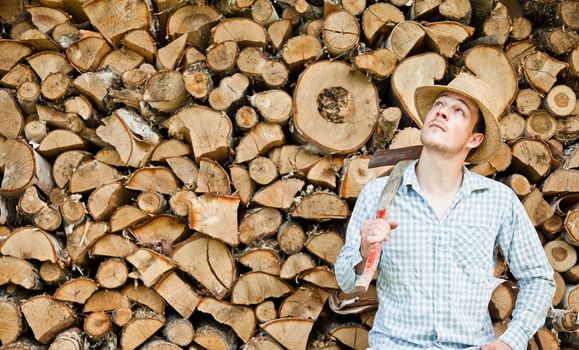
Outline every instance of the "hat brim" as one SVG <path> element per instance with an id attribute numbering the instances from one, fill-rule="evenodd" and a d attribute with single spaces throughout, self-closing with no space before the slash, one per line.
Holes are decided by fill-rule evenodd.
<path id="1" fill-rule="evenodd" d="M 437 97 L 444 92 L 450 92 L 465 96 L 476 103 L 480 110 L 485 122 L 484 140 L 466 160 L 468 163 L 478 164 L 487 162 L 491 160 L 500 146 L 501 140 L 501 136 L 500 127 L 497 119 L 486 105 L 466 91 L 447 86 L 435 85 L 433 86 L 423 86 L 416 89 L 415 94 L 415 105 L 419 116 L 423 122 L 425 117 L 432 107 Z"/>

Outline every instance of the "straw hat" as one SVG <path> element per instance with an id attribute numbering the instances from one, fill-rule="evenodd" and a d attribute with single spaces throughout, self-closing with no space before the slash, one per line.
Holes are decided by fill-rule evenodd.
<path id="1" fill-rule="evenodd" d="M 465 161 L 476 164 L 487 162 L 493 158 L 500 145 L 501 139 L 500 127 L 497 118 L 502 113 L 494 105 L 495 95 L 490 86 L 476 77 L 467 73 L 461 73 L 446 86 L 439 85 L 429 86 L 423 86 L 416 89 L 415 96 L 415 103 L 417 111 L 422 121 L 433 106 L 434 102 L 439 95 L 444 92 L 453 92 L 467 97 L 477 104 L 484 119 L 486 125 L 483 142 L 476 149 Z"/>

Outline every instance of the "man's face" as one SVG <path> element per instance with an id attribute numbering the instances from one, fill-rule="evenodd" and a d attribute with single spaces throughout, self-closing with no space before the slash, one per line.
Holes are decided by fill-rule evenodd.
<path id="1" fill-rule="evenodd" d="M 454 93 L 448 92 L 440 95 L 435 101 L 431 109 L 425 117 L 424 124 L 421 135 L 421 141 L 426 148 L 435 150 L 451 157 L 463 153 L 465 158 L 470 150 L 476 147 L 482 142 L 484 135 L 480 133 L 473 133 L 473 129 L 477 120 L 478 108 L 475 102 L 464 96 Z"/>

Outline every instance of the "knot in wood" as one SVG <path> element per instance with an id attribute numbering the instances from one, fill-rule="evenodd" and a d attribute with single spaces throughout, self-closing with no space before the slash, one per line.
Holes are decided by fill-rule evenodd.
<path id="1" fill-rule="evenodd" d="M 321 91 L 317 98 L 318 110 L 321 116 L 327 120 L 334 123 L 343 123 L 345 118 L 352 113 L 354 108 L 352 95 L 347 90 L 342 87 L 329 87 L 331 88 L 326 88 Z"/>

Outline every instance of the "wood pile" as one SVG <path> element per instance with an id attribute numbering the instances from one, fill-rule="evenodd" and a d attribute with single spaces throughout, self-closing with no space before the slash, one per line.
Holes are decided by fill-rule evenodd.
<path id="1" fill-rule="evenodd" d="M 343 227 L 365 182 L 389 172 L 391 167 L 367 169 L 370 156 L 377 148 L 397 148 L 419 144 L 419 121 L 412 96 L 417 86 L 448 82 L 461 71 L 469 71 L 496 88 L 504 142 L 495 159 L 470 169 L 504 182 L 517 193 L 537 228 L 559 284 L 550 317 L 530 342 L 531 349 L 569 349 L 578 347 L 579 267 L 576 256 L 579 245 L 579 102 L 579 0 L 391 0 L 387 3 L 361 0 L 1 0 L 0 9 L 0 339 L 3 349 L 177 349 L 365 349 L 374 311 L 342 316 L 327 304 L 329 297 L 352 298 L 339 293 L 332 267 L 343 243 Z M 518 291 L 505 263 L 499 259 L 496 275 L 505 280 L 497 286 L 489 307 L 498 334 L 507 326 Z M 373 299 L 374 288 L 359 298 Z"/>

